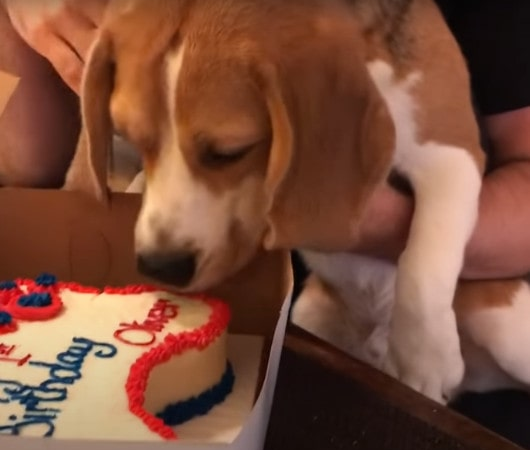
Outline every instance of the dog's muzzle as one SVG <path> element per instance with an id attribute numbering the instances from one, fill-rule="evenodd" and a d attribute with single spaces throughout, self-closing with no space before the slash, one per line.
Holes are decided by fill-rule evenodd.
<path id="1" fill-rule="evenodd" d="M 146 253 L 137 255 L 137 267 L 139 272 L 147 276 L 158 280 L 164 283 L 174 285 L 180 287 L 186 287 L 192 280 L 196 272 L 197 255 L 195 252 L 187 251 L 178 251 L 180 252 L 162 253 Z"/>

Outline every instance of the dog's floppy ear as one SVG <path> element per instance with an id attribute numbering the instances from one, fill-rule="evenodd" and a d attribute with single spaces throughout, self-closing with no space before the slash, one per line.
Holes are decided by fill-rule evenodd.
<path id="1" fill-rule="evenodd" d="M 367 70 L 362 41 L 354 23 L 343 20 L 328 22 L 324 19 L 317 27 L 298 39 L 305 39 L 304 45 L 290 46 L 290 50 L 270 58 L 268 63 L 262 63 L 260 71 L 273 131 L 273 139 L 266 181 L 266 191 L 269 197 L 269 228 L 265 238 L 265 247 L 270 248 L 285 247 L 292 248 L 337 249 L 351 243 L 365 205 L 379 183 L 385 179 L 389 171 L 395 140 L 395 130 L 387 108 Z"/>
<path id="2" fill-rule="evenodd" d="M 110 99 L 113 88 L 113 69 L 110 38 L 101 33 L 90 51 L 83 77 L 81 91 L 81 103 L 82 127 L 76 151 L 67 174 L 63 189 L 83 192 L 95 197 L 101 202 L 106 203 L 108 199 L 107 184 L 107 177 L 108 163 L 112 146 L 112 126 L 109 108 Z"/>

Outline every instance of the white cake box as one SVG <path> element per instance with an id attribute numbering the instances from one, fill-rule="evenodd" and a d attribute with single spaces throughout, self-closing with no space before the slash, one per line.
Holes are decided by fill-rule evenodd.
<path id="1" fill-rule="evenodd" d="M 101 287 L 154 282 L 139 275 L 136 269 L 133 245 L 134 226 L 141 202 L 140 195 L 115 193 L 109 194 L 109 202 L 105 205 L 84 194 L 51 190 L 0 188 L 0 280 L 22 277 L 32 278 L 43 272 L 54 273 L 60 280 L 77 282 L 90 286 Z M 244 422 L 236 438 L 226 443 L 188 443 L 176 441 L 155 442 L 141 441 L 65 440 L 61 439 L 0 436 L 0 450 L 149 450 L 164 449 L 187 450 L 225 449 L 236 450 L 261 450 L 264 444 L 288 314 L 292 288 L 292 275 L 289 255 L 283 252 L 269 253 L 263 252 L 231 280 L 208 293 L 227 301 L 232 309 L 231 333 L 259 335 L 265 337 L 270 348 L 262 368 L 263 381 L 252 410 Z M 16 80 L 0 71 L 0 116 L 16 84 Z"/>

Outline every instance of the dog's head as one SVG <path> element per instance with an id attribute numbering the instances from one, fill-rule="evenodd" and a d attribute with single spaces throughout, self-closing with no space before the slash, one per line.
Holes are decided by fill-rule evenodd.
<path id="1" fill-rule="evenodd" d="M 247 263 L 263 243 L 268 248 L 331 248 L 350 238 L 365 204 L 376 185 L 387 176 L 394 140 L 394 130 L 387 111 L 367 72 L 365 47 L 357 21 L 342 2 L 312 1 L 191 0 L 169 1 L 136 0 L 112 5 L 97 44 L 93 48 L 83 86 L 83 111 L 89 148 L 104 148 L 111 124 L 142 152 L 146 177 L 146 189 L 136 229 L 136 249 L 143 272 L 190 290 L 205 289 L 225 279 Z"/>

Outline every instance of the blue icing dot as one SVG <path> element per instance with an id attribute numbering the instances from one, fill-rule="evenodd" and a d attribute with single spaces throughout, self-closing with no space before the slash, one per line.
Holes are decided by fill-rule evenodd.
<path id="1" fill-rule="evenodd" d="M 160 413 L 156 414 L 167 426 L 176 426 L 188 421 L 195 417 L 205 415 L 215 406 L 223 402 L 228 395 L 232 392 L 235 380 L 235 375 L 231 364 L 228 361 L 225 373 L 219 383 L 196 397 L 191 398 L 187 400 L 166 406 Z"/>
<path id="2" fill-rule="evenodd" d="M 12 281 L 1 281 L 0 284 L 0 290 L 11 290 L 17 288 L 17 286 L 16 282 Z"/>
<path id="3" fill-rule="evenodd" d="M 18 300 L 17 304 L 22 307 L 46 307 L 52 304 L 52 299 L 49 293 L 33 293 L 27 295 L 21 296 Z"/>
<path id="4" fill-rule="evenodd" d="M 35 280 L 37 285 L 43 286 L 47 287 L 55 285 L 57 281 L 57 279 L 54 275 L 46 273 L 42 273 Z"/>
<path id="5" fill-rule="evenodd" d="M 3 312 L 0 312 L 0 326 L 5 325 L 9 325 L 12 321 L 12 317 L 9 313 L 5 312 L 1 311 Z"/>

